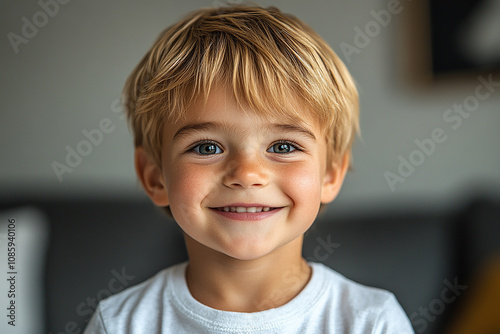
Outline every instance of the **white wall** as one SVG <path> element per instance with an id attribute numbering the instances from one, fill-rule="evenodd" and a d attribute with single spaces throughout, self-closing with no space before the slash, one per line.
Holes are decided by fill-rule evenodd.
<path id="1" fill-rule="evenodd" d="M 54 194 L 81 195 L 115 194 L 135 196 L 138 192 L 132 164 L 132 140 L 125 121 L 113 109 L 113 103 L 119 96 L 125 79 L 162 29 L 189 11 L 204 6 L 210 6 L 219 1 L 114 1 L 72 1 L 59 7 L 58 12 L 24 44 L 20 44 L 16 53 L 8 38 L 10 31 L 21 36 L 24 16 L 33 23 L 33 15 L 40 19 L 40 5 L 35 1 L 4 1 L 0 6 L 1 58 L 0 99 L 0 195 Z M 492 188 L 500 184 L 500 87 L 487 99 L 455 130 L 443 120 L 443 114 L 456 103 L 463 103 L 479 83 L 475 77 L 448 80 L 441 84 L 422 88 L 411 83 L 402 66 L 407 56 L 403 46 L 412 44 L 415 50 L 420 49 L 407 36 L 407 18 L 415 15 L 409 1 L 401 0 L 402 12 L 392 16 L 391 22 L 372 38 L 368 45 L 350 58 L 343 54 L 340 46 L 342 42 L 354 45 L 355 27 L 363 28 L 374 19 L 370 11 L 386 8 L 389 0 L 366 1 L 354 0 L 279 1 L 256 1 L 264 5 L 275 5 L 307 22 L 323 36 L 346 63 L 359 85 L 361 95 L 362 129 L 363 141 L 358 141 L 354 150 L 354 172 L 349 175 L 336 205 L 354 206 L 382 199 L 388 201 L 417 197 L 439 205 L 447 203 L 466 190 L 469 185 L 483 184 Z M 435 128 L 441 128 L 447 137 L 415 172 L 391 191 L 384 176 L 385 171 L 397 173 L 399 155 L 407 158 L 417 147 L 413 140 L 429 138 Z M 62 176 L 62 183 L 58 180 L 51 164 L 55 161 L 65 163 L 67 144 L 74 149 L 85 138 L 81 131 L 95 129 L 103 119 L 109 119 L 111 131 L 73 171 Z M 500 82 L 500 74 L 495 73 L 493 79 Z"/>

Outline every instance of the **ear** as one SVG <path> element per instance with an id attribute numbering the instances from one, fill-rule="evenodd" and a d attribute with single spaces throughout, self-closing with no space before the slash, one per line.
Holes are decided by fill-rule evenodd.
<path id="1" fill-rule="evenodd" d="M 321 196 L 321 203 L 324 204 L 328 203 L 334 200 L 338 194 L 340 190 L 344 180 L 346 173 L 349 168 L 349 155 L 347 152 L 341 159 L 335 160 L 328 166 L 323 180 Z"/>
<path id="2" fill-rule="evenodd" d="M 143 147 L 136 147 L 135 152 L 135 164 L 136 172 L 141 183 L 147 194 L 155 205 L 163 207 L 169 205 L 167 191 L 163 177 L 160 169 Z"/>

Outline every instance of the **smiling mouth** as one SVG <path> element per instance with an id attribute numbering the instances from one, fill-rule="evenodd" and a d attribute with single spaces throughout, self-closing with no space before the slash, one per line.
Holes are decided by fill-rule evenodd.
<path id="1" fill-rule="evenodd" d="M 275 207 L 249 207 L 231 206 L 228 206 L 224 207 L 217 207 L 212 209 L 223 212 L 248 213 L 251 213 L 266 212 L 278 209 L 280 208 Z"/>

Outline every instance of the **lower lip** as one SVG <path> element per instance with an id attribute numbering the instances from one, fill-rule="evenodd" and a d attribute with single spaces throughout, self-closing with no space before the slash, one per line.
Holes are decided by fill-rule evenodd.
<path id="1" fill-rule="evenodd" d="M 211 210 L 220 215 L 227 218 L 235 220 L 244 221 L 256 221 L 265 219 L 279 212 L 283 208 L 276 208 L 276 209 L 268 211 L 254 212 L 256 213 L 246 212 L 228 212 L 222 211 L 215 209 L 211 209 Z"/>

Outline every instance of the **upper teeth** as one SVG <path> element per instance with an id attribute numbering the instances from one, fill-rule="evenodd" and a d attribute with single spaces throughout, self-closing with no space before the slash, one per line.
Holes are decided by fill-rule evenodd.
<path id="1" fill-rule="evenodd" d="M 240 213 L 249 212 L 249 213 L 262 212 L 262 211 L 266 212 L 271 210 L 271 207 L 224 207 L 222 208 L 217 208 L 220 210 L 226 212 L 236 212 Z"/>

